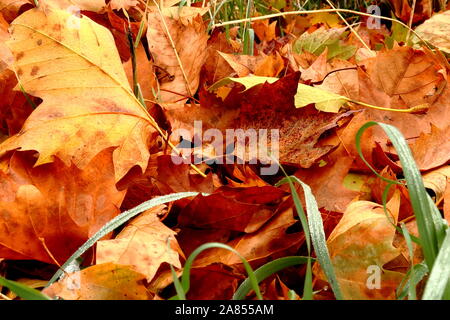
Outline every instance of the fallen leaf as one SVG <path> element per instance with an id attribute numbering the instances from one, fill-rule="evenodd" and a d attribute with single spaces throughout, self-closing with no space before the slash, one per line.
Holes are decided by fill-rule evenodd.
<path id="1" fill-rule="evenodd" d="M 98 264 L 111 262 L 120 265 L 126 265 L 146 276 L 147 280 L 151 281 L 162 263 L 167 263 L 172 265 L 177 268 L 182 268 L 178 257 L 181 251 L 174 237 L 176 233 L 162 223 L 156 214 L 165 206 L 159 206 L 142 214 L 129 223 L 114 239 L 97 241 L 96 260 Z M 168 246 L 169 238 L 171 246 Z"/>
<path id="2" fill-rule="evenodd" d="M 446 11 L 441 13 L 433 15 L 433 16 L 415 29 L 415 30 L 424 40 L 429 42 L 436 47 L 441 50 L 445 52 L 450 54 L 450 37 L 448 33 L 450 26 L 450 11 Z"/>
<path id="3" fill-rule="evenodd" d="M 368 91 L 371 92 L 377 89 L 391 98 L 399 98 L 403 100 L 407 108 L 413 107 L 427 103 L 431 105 L 439 96 L 446 84 L 446 73 L 445 66 L 438 63 L 432 53 L 428 51 L 415 50 L 409 47 L 400 47 L 395 49 L 381 52 L 375 57 L 365 61 L 367 72 L 372 84 Z M 395 102 L 380 104 L 375 104 L 384 107 L 391 107 L 395 106 Z M 373 100 L 362 100 L 362 101 L 374 104 Z"/>
<path id="4" fill-rule="evenodd" d="M 1 0 L 0 3 L 0 12 L 6 20 L 6 21 L 10 22 L 14 20 L 23 9 L 24 11 L 33 7 L 33 6 L 30 0 Z"/>
<path id="5" fill-rule="evenodd" d="M 244 279 L 243 275 L 235 271 L 231 268 L 225 265 L 218 263 L 200 268 L 191 268 L 191 286 L 186 299 L 193 300 L 230 300 L 237 288 L 239 282 Z"/>
<path id="6" fill-rule="evenodd" d="M 81 170 L 72 164 L 69 168 L 57 158 L 54 162 L 33 168 L 34 157 L 25 157 L 24 153 L 15 153 L 7 163 L 7 172 L 0 171 L 1 180 L 0 187 L 0 257 L 7 259 L 18 259 L 11 255 L 15 252 L 32 259 L 55 264 L 62 264 L 88 239 L 92 236 L 105 224 L 119 213 L 119 208 L 126 192 L 116 190 L 111 159 L 111 149 L 102 152 L 96 156 Z"/>
<path id="7" fill-rule="evenodd" d="M 423 177 L 423 181 L 425 188 L 432 190 L 434 192 L 435 200 L 438 203 L 444 199 L 449 181 L 450 177 L 450 166 L 446 165 L 436 169 L 424 174 Z"/>
<path id="8" fill-rule="evenodd" d="M 427 171 L 445 164 L 450 160 L 450 126 L 442 130 L 432 124 L 431 127 L 431 132 L 428 134 L 422 132 L 418 139 L 410 146 L 415 161 L 420 170 Z"/>
<path id="9" fill-rule="evenodd" d="M 294 212 L 287 201 L 281 205 L 276 214 L 272 219 L 261 228 L 255 232 L 239 236 L 225 243 L 240 253 L 253 266 L 257 267 L 269 261 L 283 256 L 296 254 L 295 253 L 304 241 L 304 236 L 302 232 L 287 232 L 288 228 L 293 226 L 298 221 L 294 219 Z M 224 249 L 217 248 L 213 248 L 206 251 L 197 258 L 194 263 L 195 268 L 210 265 L 211 263 L 218 262 L 231 266 L 242 266 L 242 260 L 234 253 Z"/>
<path id="10" fill-rule="evenodd" d="M 153 297 L 147 290 L 145 286 L 145 276 L 124 266 L 117 265 L 109 263 L 92 266 L 77 272 L 66 275 L 63 279 L 47 288 L 42 292 L 53 298 L 58 297 L 68 300 L 149 300 Z"/>
<path id="11" fill-rule="evenodd" d="M 109 4 L 112 9 L 115 10 L 122 10 L 120 9 L 128 10 L 132 7 L 134 7 L 140 2 L 137 0 L 111 0 Z"/>
<path id="12" fill-rule="evenodd" d="M 147 31 L 147 37 L 150 51 L 154 59 L 155 65 L 166 73 L 163 78 L 158 79 L 160 84 L 159 98 L 163 104 L 172 103 L 177 103 L 184 104 L 190 96 L 195 94 L 199 85 L 199 80 L 201 68 L 206 59 L 206 47 L 208 38 L 201 16 L 196 16 L 192 21 L 185 24 L 178 20 L 162 15 L 158 12 L 150 12 L 148 18 L 149 23 Z"/>
<path id="13" fill-rule="evenodd" d="M 51 10 L 45 13 L 34 8 L 23 14 L 12 23 L 12 40 L 9 44 L 15 56 L 15 67 L 24 89 L 30 94 L 41 98 L 45 101 L 30 115 L 21 132 L 2 143 L 0 147 L 0 156 L 15 149 L 23 151 L 34 150 L 40 153 L 35 166 L 52 162 L 56 156 L 68 166 L 72 162 L 80 168 L 84 168 L 94 156 L 106 148 L 115 147 L 113 157 L 116 181 L 120 180 L 133 166 L 137 165 L 145 170 L 149 156 L 148 146 L 156 134 L 148 115 L 131 91 L 111 35 L 109 31 L 85 17 L 79 19 L 80 28 L 70 28 L 68 22 L 72 16 L 65 11 Z"/>
<path id="14" fill-rule="evenodd" d="M 349 205 L 342 218 L 327 240 L 327 244 L 338 282 L 345 299 L 395 299 L 397 288 L 405 274 L 382 269 L 384 265 L 395 258 L 400 254 L 400 250 L 392 246 L 396 230 L 384 212 L 381 205 L 367 201 L 358 201 Z M 396 223 L 399 209 L 399 194 L 388 202 L 389 217 Z M 375 280 L 370 278 L 372 274 L 381 280 L 374 286 Z M 324 279 L 322 270 L 318 278 Z M 371 268 L 379 271 L 376 275 Z"/>
<path id="15" fill-rule="evenodd" d="M 178 218 L 179 225 L 188 227 L 203 228 L 213 228 L 240 231 L 249 233 L 255 231 L 274 215 L 274 210 L 281 201 L 282 197 L 286 195 L 284 191 L 271 186 L 263 187 L 239 188 L 230 188 L 224 187 L 220 188 L 214 193 L 208 196 L 198 195 L 182 210 Z"/>

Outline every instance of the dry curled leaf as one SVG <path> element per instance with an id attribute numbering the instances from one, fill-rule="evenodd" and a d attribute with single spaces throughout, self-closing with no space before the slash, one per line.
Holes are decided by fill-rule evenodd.
<path id="1" fill-rule="evenodd" d="M 177 268 L 182 268 L 178 257 L 181 251 L 174 237 L 176 233 L 162 223 L 156 214 L 165 207 L 160 206 L 144 213 L 132 221 L 119 233 L 115 239 L 109 240 L 102 240 L 97 243 L 96 258 L 98 264 L 110 262 L 122 265 L 126 265 L 139 272 L 145 275 L 149 282 L 153 279 L 158 269 L 162 263 L 168 263 Z"/>
<path id="2" fill-rule="evenodd" d="M 163 104 L 174 103 L 179 103 L 183 104 L 191 96 L 195 94 L 199 85 L 199 81 L 201 68 L 206 59 L 206 46 L 208 38 L 204 30 L 206 30 L 200 15 L 184 23 L 180 20 L 165 15 L 158 11 L 149 13 L 148 19 L 149 23 L 147 31 L 147 39 L 149 44 L 149 48 L 160 75 L 158 78 L 160 85 L 160 91 L 158 97 Z"/>

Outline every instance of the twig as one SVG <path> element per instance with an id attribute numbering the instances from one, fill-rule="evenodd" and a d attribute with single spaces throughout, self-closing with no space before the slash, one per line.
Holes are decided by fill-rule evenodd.
<path id="1" fill-rule="evenodd" d="M 406 39 L 406 43 L 410 42 L 409 41 L 410 35 L 412 28 L 413 21 L 414 15 L 416 4 L 416 0 L 413 0 L 412 9 L 410 16 L 410 17 L 408 25 L 408 31 Z"/>

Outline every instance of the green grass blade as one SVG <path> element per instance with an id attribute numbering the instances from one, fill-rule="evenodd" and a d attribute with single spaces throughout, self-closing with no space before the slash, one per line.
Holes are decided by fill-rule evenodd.
<path id="1" fill-rule="evenodd" d="M 309 257 L 295 256 L 289 257 L 283 257 L 267 263 L 254 271 L 258 283 L 266 279 L 270 276 L 288 267 L 307 263 L 310 258 Z M 251 290 L 252 286 L 249 278 L 246 278 L 241 284 L 236 291 L 233 296 L 233 300 L 243 300 Z"/>
<path id="2" fill-rule="evenodd" d="M 399 300 L 403 300 L 409 293 L 409 287 L 412 286 L 415 288 L 420 281 L 428 274 L 429 270 L 427 266 L 424 262 L 417 264 L 413 267 L 413 271 L 412 273 L 410 268 L 404 278 L 397 289 L 397 299 Z"/>
<path id="3" fill-rule="evenodd" d="M 286 177 L 277 183 L 276 186 L 286 183 L 290 184 L 289 185 L 293 201 L 298 215 L 305 235 L 305 239 L 307 246 L 308 255 L 311 256 L 311 237 L 307 218 L 297 192 L 293 183 L 293 178 L 288 176 L 284 169 L 280 166 Z M 312 279 L 312 274 L 311 263 L 307 263 L 306 274 L 303 291 L 303 300 L 313 300 Z"/>
<path id="4" fill-rule="evenodd" d="M 292 177 L 288 176 L 287 176 L 286 172 L 286 178 L 284 178 L 277 183 L 276 184 L 277 187 L 283 184 L 288 183 L 289 185 L 294 204 L 298 215 L 305 235 L 305 239 L 307 246 L 308 252 L 309 254 L 311 250 L 310 239 L 311 239 L 308 222 L 299 197 L 294 185 L 292 181 L 293 181 Z M 281 165 L 280 168 L 282 168 Z"/>
<path id="5" fill-rule="evenodd" d="M 297 192 L 292 183 L 294 181 L 302 186 L 304 192 L 308 219 L 307 225 L 308 235 L 305 231 L 305 238 L 311 237 L 311 240 L 318 260 L 328 280 L 337 300 L 342 300 L 343 298 L 334 270 L 326 243 L 325 233 L 323 227 L 323 221 L 316 201 L 309 186 L 295 176 L 291 176 L 281 180 L 281 181 L 276 184 L 277 186 L 284 183 L 289 183 L 297 211 L 301 220 L 303 219 L 299 212 L 304 213 Z"/>
<path id="6" fill-rule="evenodd" d="M 413 279 L 415 278 L 414 261 L 414 252 L 410 235 L 406 226 L 403 222 L 401 225 L 401 229 L 405 239 L 408 248 L 409 256 L 409 257 L 411 261 L 411 265 L 410 278 Z M 410 282 L 408 287 L 408 294 L 409 300 L 416 300 L 417 297 L 416 292 L 416 287 L 414 283 Z"/>
<path id="7" fill-rule="evenodd" d="M 37 290 L 15 281 L 8 280 L 0 276 L 0 285 L 1 285 L 8 288 L 20 297 L 26 300 L 52 300 L 51 298 Z"/>
<path id="8" fill-rule="evenodd" d="M 316 201 L 309 186 L 296 177 L 294 175 L 292 178 L 301 185 L 304 191 L 305 200 L 312 243 L 318 260 L 325 274 L 337 300 L 342 300 L 343 298 L 334 270 L 326 243 L 325 233 L 323 227 L 323 221 Z"/>
<path id="9" fill-rule="evenodd" d="M 78 258 L 98 241 L 106 235 L 132 218 L 141 213 L 156 206 L 181 199 L 198 195 L 198 192 L 181 192 L 158 197 L 154 198 L 120 214 L 107 223 L 96 233 L 81 246 L 76 251 L 61 267 L 52 277 L 47 284 L 47 287 L 59 279 L 66 269 L 69 266 Z"/>
<path id="10" fill-rule="evenodd" d="M 308 258 L 306 271 L 304 283 L 303 295 L 302 299 L 305 300 L 313 300 L 313 293 L 312 274 L 312 269 L 311 260 L 312 259 Z"/>
<path id="11" fill-rule="evenodd" d="M 446 230 L 446 235 L 441 248 L 438 254 L 430 274 L 429 278 L 425 287 L 424 293 L 422 299 L 425 300 L 441 300 L 448 289 L 449 285 L 450 265 L 450 228 Z"/>
<path id="12" fill-rule="evenodd" d="M 179 280 L 177 275 L 172 264 L 170 264 L 171 272 L 174 283 L 174 286 L 177 293 L 177 296 L 173 299 L 171 300 L 186 300 L 186 293 L 180 281 Z"/>
<path id="13" fill-rule="evenodd" d="M 378 125 L 383 129 L 390 139 L 394 146 L 398 154 L 406 180 L 411 202 L 415 215 L 426 263 L 431 268 L 437 255 L 438 247 L 438 230 L 436 229 L 437 217 L 435 217 L 436 213 L 431 207 L 422 179 L 420 172 L 415 163 L 411 152 L 402 134 L 393 126 L 381 123 L 371 121 L 362 126 L 357 133 L 356 138 L 356 143 L 359 155 L 364 162 L 382 179 L 390 183 L 398 184 L 398 182 L 390 180 L 380 176 L 368 163 L 364 158 L 362 154 L 360 145 L 362 135 L 367 128 Z"/>
<path id="14" fill-rule="evenodd" d="M 213 248 L 220 248 L 228 250 L 236 254 L 241 260 L 248 275 L 249 280 L 252 288 L 255 292 L 258 299 L 263 300 L 259 287 L 258 282 L 253 270 L 247 260 L 237 251 L 231 247 L 227 245 L 220 243 L 215 242 L 211 242 L 202 245 L 192 252 L 186 261 L 184 267 L 183 273 L 181 278 L 181 282 L 184 294 L 188 293 L 190 286 L 190 272 L 194 261 L 197 256 L 205 250 Z M 176 296 L 171 298 L 171 300 L 177 299 L 181 298 Z"/>

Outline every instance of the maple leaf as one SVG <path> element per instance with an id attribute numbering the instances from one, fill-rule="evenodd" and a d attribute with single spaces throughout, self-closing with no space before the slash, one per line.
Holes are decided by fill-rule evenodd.
<path id="1" fill-rule="evenodd" d="M 206 59 L 206 48 L 208 36 L 205 31 L 206 29 L 200 15 L 186 21 L 178 20 L 159 12 L 150 12 L 148 18 L 149 23 L 147 31 L 147 37 L 150 51 L 154 59 L 155 64 L 163 74 L 159 77 L 160 87 L 159 97 L 163 104 L 172 103 L 179 103 L 183 104 L 189 97 L 194 95 L 198 88 L 201 68 Z"/>
<path id="2" fill-rule="evenodd" d="M 122 66 L 110 32 L 86 17 L 71 22 L 72 17 L 68 12 L 52 9 L 45 12 L 34 9 L 23 14 L 12 23 L 12 40 L 9 44 L 16 58 L 14 66 L 25 90 L 32 95 L 43 99 L 43 103 L 30 115 L 20 133 L 10 138 L 0 145 L 0 156 L 15 149 L 23 151 L 34 150 L 40 152 L 35 166 L 51 162 L 57 155 L 67 166 L 72 162 L 80 168 L 85 167 L 94 156 L 106 148 L 115 147 L 113 157 L 116 181 L 120 180 L 133 166 L 137 165 L 145 170 L 149 156 L 148 146 L 156 132 L 152 126 L 153 123 L 148 114 L 132 93 Z M 79 28 L 72 28 L 71 23 L 79 23 Z"/>
<path id="3" fill-rule="evenodd" d="M 153 279 L 158 269 L 162 263 L 168 263 L 177 268 L 181 268 L 181 264 L 179 260 L 179 255 L 181 251 L 174 237 L 176 233 L 164 225 L 159 219 L 157 213 L 165 206 L 160 206 L 146 212 L 132 221 L 112 240 L 102 240 L 97 243 L 96 258 L 98 264 L 112 262 L 121 265 L 126 265 L 130 266 L 135 270 L 145 275 L 148 281 Z M 171 247 L 168 247 L 168 239 L 171 239 L 170 243 Z"/>
<path id="4" fill-rule="evenodd" d="M 7 164 L 6 174 L 0 169 L 0 257 L 8 259 L 17 259 L 17 253 L 24 257 L 51 263 L 62 263 L 107 222 L 119 213 L 119 207 L 126 192 L 116 190 L 111 159 L 111 150 L 105 150 L 92 159 L 88 165 L 82 170 L 73 165 L 67 167 L 58 158 L 54 162 L 33 168 L 33 157 L 25 157 L 24 153 L 16 153 L 9 159 L 3 161 L 2 165 Z"/>
<path id="5" fill-rule="evenodd" d="M 393 223 L 396 223 L 399 209 L 399 195 L 397 192 L 387 205 L 389 217 L 384 213 L 382 205 L 367 201 L 359 201 L 351 203 L 346 210 L 342 218 L 329 237 L 327 243 L 336 276 L 345 299 L 396 299 L 396 289 L 404 277 L 402 273 L 387 270 L 383 270 L 383 266 L 395 258 L 400 254 L 400 250 L 393 246 L 396 229 L 388 219 L 392 219 Z M 371 266 L 379 269 L 380 287 L 368 287 L 370 281 L 368 271 Z M 324 280 L 323 271 L 319 271 L 318 277 Z M 314 265 L 317 271 L 318 265 Z"/>
<path id="6" fill-rule="evenodd" d="M 111 263 L 106 263 L 89 267 L 80 271 L 70 273 L 58 282 L 45 289 L 43 292 L 52 298 L 59 297 L 68 300 L 150 300 L 152 296 L 145 286 L 145 276 L 125 266 L 118 265 Z"/>

